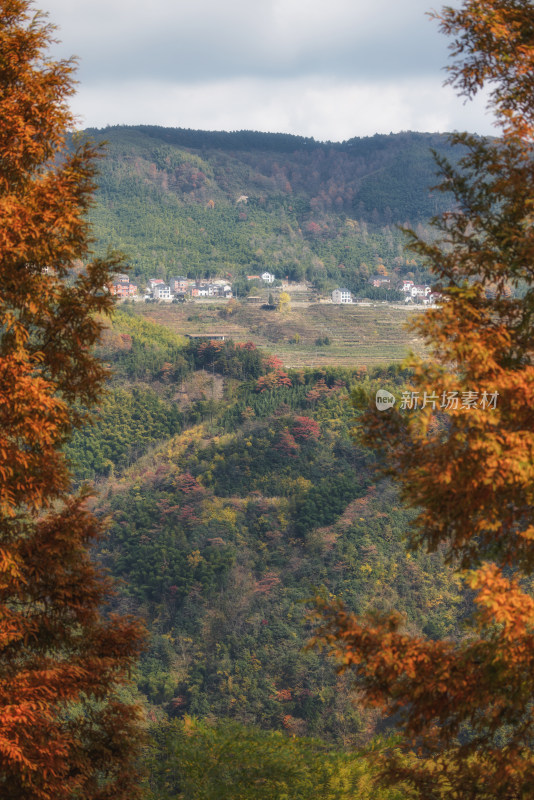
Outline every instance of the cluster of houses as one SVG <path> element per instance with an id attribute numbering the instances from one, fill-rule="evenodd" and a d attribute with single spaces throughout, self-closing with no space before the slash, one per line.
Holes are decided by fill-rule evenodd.
<path id="1" fill-rule="evenodd" d="M 152 300 L 171 301 L 175 299 L 184 300 L 188 297 L 195 298 L 209 297 L 220 298 L 229 298 L 233 297 L 231 284 L 224 280 L 214 280 L 210 282 L 205 281 L 191 280 L 183 276 L 173 277 L 166 283 L 163 279 L 155 278 L 149 279 L 144 294 L 140 295 L 136 284 L 130 281 L 129 276 L 125 274 L 117 275 L 110 289 L 111 293 L 122 299 L 128 298 L 136 300 Z M 265 284 L 273 284 L 276 278 L 274 274 L 267 271 L 259 275 L 248 275 L 246 279 L 261 281 Z"/>
<path id="2" fill-rule="evenodd" d="M 405 302 L 418 302 L 428 305 L 432 305 L 440 299 L 440 295 L 432 291 L 431 287 L 427 285 L 416 285 L 413 280 L 403 279 L 402 284 L 394 287 L 400 291 L 405 295 Z M 391 279 L 383 275 L 373 275 L 369 280 L 372 286 L 378 288 L 391 288 Z"/>
<path id="3" fill-rule="evenodd" d="M 431 287 L 427 285 L 417 285 L 411 280 L 404 279 L 401 286 L 393 287 L 405 294 L 405 303 L 414 302 L 421 303 L 427 305 L 432 305 L 440 300 L 440 295 L 432 291 Z M 345 288 L 336 288 L 332 293 L 331 297 L 333 304 L 349 304 L 353 303 L 351 291 Z M 374 288 L 391 288 L 391 279 L 382 275 L 374 275 L 368 280 Z"/>
<path id="4" fill-rule="evenodd" d="M 227 281 L 217 280 L 210 282 L 191 280 L 183 276 L 173 277 L 166 283 L 163 279 L 153 278 L 148 280 L 146 290 L 142 298 L 139 296 L 137 284 L 130 282 L 128 275 L 118 275 L 110 288 L 111 293 L 121 298 L 152 300 L 160 300 L 169 302 L 175 299 L 184 300 L 188 297 L 215 297 L 232 298 L 232 287 Z"/>
<path id="5" fill-rule="evenodd" d="M 405 302 L 421 302 L 427 305 L 432 305 L 440 299 L 441 295 L 436 292 L 432 292 L 431 286 L 425 285 L 416 285 L 412 280 L 403 280 L 401 291 L 405 294 Z"/>
<path id="6" fill-rule="evenodd" d="M 125 274 L 117 275 L 110 289 L 111 293 L 122 299 L 171 301 L 175 299 L 184 301 L 187 297 L 194 298 L 229 298 L 233 297 L 231 284 L 224 280 L 215 280 L 210 282 L 194 280 L 181 276 L 171 278 L 167 283 L 162 278 L 149 278 L 144 295 L 140 296 L 138 292 L 138 286 L 129 280 L 129 276 Z M 391 279 L 383 275 L 372 275 L 369 281 L 373 287 L 381 288 L 394 288 L 403 293 L 407 303 L 412 302 L 431 305 L 439 301 L 440 295 L 432 291 L 431 287 L 427 285 L 417 285 L 411 280 L 403 279 L 401 284 L 391 287 Z M 331 295 L 332 304 L 353 304 L 352 293 L 348 288 L 335 288 Z M 275 280 L 275 275 L 269 272 L 265 272 L 260 275 L 248 275 L 246 279 L 261 281 L 265 284 L 272 284 Z"/>

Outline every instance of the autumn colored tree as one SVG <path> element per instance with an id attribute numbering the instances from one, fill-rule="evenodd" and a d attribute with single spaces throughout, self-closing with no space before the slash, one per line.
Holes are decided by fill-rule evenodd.
<path id="1" fill-rule="evenodd" d="M 110 584 L 91 560 L 89 549 L 102 533 L 102 524 L 88 509 L 86 493 L 71 496 L 69 470 L 61 449 L 67 437 L 84 419 L 101 392 L 107 372 L 91 352 L 101 330 L 98 314 L 109 313 L 113 302 L 107 289 L 120 258 L 87 260 L 90 236 L 86 215 L 92 201 L 97 152 L 90 144 L 81 143 L 69 153 L 64 137 L 74 124 L 66 102 L 72 91 L 73 61 L 54 61 L 46 55 L 54 32 L 42 14 L 35 13 L 30 0 L 0 0 L 0 327 L 0 796 L 5 800 L 101 800 L 138 797 L 136 763 L 139 750 L 139 712 L 122 689 L 141 643 L 139 623 L 101 611 L 110 596 Z"/>
<path id="2" fill-rule="evenodd" d="M 304 416 L 296 416 L 293 421 L 291 432 L 294 437 L 297 441 L 301 441 L 318 440 L 320 433 L 320 427 L 318 423 L 310 417 Z"/>
<path id="3" fill-rule="evenodd" d="M 255 388 L 257 392 L 261 392 L 270 391 L 279 387 L 291 387 L 292 383 L 287 373 L 281 370 L 277 370 L 268 373 L 264 376 L 258 378 Z"/>
<path id="4" fill-rule="evenodd" d="M 475 610 L 471 630 L 456 641 L 432 641 L 406 635 L 396 614 L 357 619 L 338 604 L 322 603 L 318 639 L 342 659 L 342 669 L 354 669 L 363 701 L 395 716 L 404 735 L 403 748 L 386 754 L 383 766 L 389 780 L 405 779 L 425 799 L 523 800 L 534 796 L 534 605 L 529 589 L 534 563 L 534 526 L 532 518 L 534 495 L 534 179 L 534 9 L 530 0 L 464 0 L 460 8 L 446 7 L 438 17 L 443 32 L 453 37 L 449 83 L 468 99 L 487 86 L 490 106 L 503 135 L 492 140 L 461 133 L 451 139 L 464 149 L 457 169 L 441 159 L 442 189 L 453 193 L 454 209 L 433 221 L 439 235 L 433 244 L 412 237 L 411 246 L 430 263 L 443 301 L 413 323 L 433 352 L 432 361 L 413 361 L 413 385 L 395 408 L 379 412 L 373 402 L 362 418 L 363 441 L 382 450 L 384 471 L 398 480 L 404 500 L 418 511 L 410 546 L 444 550 L 473 594 Z"/>
<path id="5" fill-rule="evenodd" d="M 284 313 L 290 311 L 291 305 L 291 300 L 290 296 L 287 292 L 281 291 L 278 297 L 277 305 L 277 309 L 280 313 Z"/>
<path id="6" fill-rule="evenodd" d="M 300 448 L 292 434 L 289 431 L 285 430 L 281 432 L 275 445 L 275 449 L 277 450 L 287 457 L 295 457 L 298 453 Z"/>

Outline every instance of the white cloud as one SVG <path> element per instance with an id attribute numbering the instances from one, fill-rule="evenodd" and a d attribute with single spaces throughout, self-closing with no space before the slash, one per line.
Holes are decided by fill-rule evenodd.
<path id="1" fill-rule="evenodd" d="M 485 116 L 481 104 L 472 105 L 468 117 L 451 90 L 439 89 L 439 101 L 436 103 L 437 87 L 433 82 L 424 79 L 414 82 L 374 84 L 340 83 L 324 79 L 314 81 L 299 79 L 288 81 L 239 79 L 230 81 L 200 84 L 193 86 L 135 82 L 107 88 L 82 88 L 74 103 L 74 110 L 81 115 L 83 125 L 98 127 L 114 124 L 158 124 L 164 126 L 216 130 L 254 130 L 295 133 L 323 140 L 339 141 L 349 138 L 403 130 L 442 131 L 466 128 L 491 133 L 490 119 Z"/>

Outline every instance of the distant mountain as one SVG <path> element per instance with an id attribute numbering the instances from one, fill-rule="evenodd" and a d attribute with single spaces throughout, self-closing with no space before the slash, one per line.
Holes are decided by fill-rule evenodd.
<path id="1" fill-rule="evenodd" d="M 407 132 L 331 143 L 292 135 L 249 132 L 211 132 L 144 126 L 114 126 L 103 130 L 89 129 L 85 132 L 98 142 L 106 140 L 108 157 L 102 162 L 97 206 L 92 214 L 98 249 L 117 246 L 127 254 L 134 275 L 140 278 L 184 273 L 192 277 L 225 273 L 235 277 L 269 268 L 278 276 L 312 280 L 321 288 L 341 281 L 356 291 L 379 264 L 396 271 L 417 270 L 416 263 L 406 264 L 403 236 L 396 225 L 424 226 L 433 214 L 443 211 L 450 202 L 444 194 L 429 189 L 438 181 L 431 149 L 456 160 L 458 154 L 441 134 Z"/>

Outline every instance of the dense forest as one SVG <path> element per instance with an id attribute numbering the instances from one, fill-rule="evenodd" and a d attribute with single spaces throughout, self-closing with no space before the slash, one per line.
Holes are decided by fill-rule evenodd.
<path id="1" fill-rule="evenodd" d="M 443 135 L 411 132 L 354 139 L 341 143 L 325 143 L 290 135 L 247 132 L 221 133 L 139 126 L 85 131 L 96 142 L 106 141 L 107 157 L 101 164 L 96 206 L 91 215 L 98 248 L 103 252 L 110 244 L 125 252 L 134 278 L 141 284 L 151 276 L 165 279 L 177 274 L 193 278 L 219 276 L 235 280 L 270 269 L 277 277 L 311 281 L 322 292 L 341 284 L 362 295 L 368 288 L 368 278 L 379 267 L 398 277 L 411 273 L 420 281 L 426 276 L 419 261 L 406 256 L 401 225 L 416 228 L 421 235 L 429 232 L 428 220 L 448 207 L 448 197 L 430 190 L 437 178 L 431 148 L 455 161 L 459 155 L 458 148 L 453 152 Z"/>
<path id="2" fill-rule="evenodd" d="M 76 480 L 94 479 L 99 490 L 97 509 L 111 518 L 110 534 L 100 548 L 99 559 L 121 583 L 116 609 L 142 614 L 150 631 L 150 643 L 139 665 L 136 683 L 154 728 L 157 747 L 175 752 L 182 783 L 191 768 L 202 771 L 203 748 L 228 747 L 228 737 L 251 748 L 246 760 L 264 749 L 275 759 L 284 756 L 276 736 L 296 736 L 303 754 L 294 753 L 295 763 L 310 769 L 309 753 L 316 752 L 318 770 L 326 769 L 324 760 L 349 759 L 347 784 L 362 791 L 369 774 L 346 748 L 362 747 L 378 735 L 388 735 L 379 716 L 351 702 L 351 684 L 322 653 L 304 648 L 312 631 L 305 614 L 316 591 L 342 597 L 353 610 L 401 610 L 409 630 L 431 637 L 455 635 L 467 605 L 440 554 L 405 553 L 403 539 L 411 518 L 388 482 L 375 483 L 375 453 L 354 443 L 351 433 L 358 412 L 350 398 L 361 388 L 401 388 L 407 376 L 399 367 L 367 370 L 315 369 L 285 370 L 280 360 L 249 343 L 188 341 L 124 308 L 105 331 L 99 353 L 113 369 L 113 381 L 92 425 L 77 433 L 67 448 Z M 193 754 L 183 755 L 184 725 L 194 727 Z"/>

